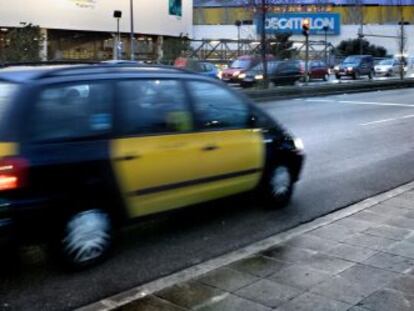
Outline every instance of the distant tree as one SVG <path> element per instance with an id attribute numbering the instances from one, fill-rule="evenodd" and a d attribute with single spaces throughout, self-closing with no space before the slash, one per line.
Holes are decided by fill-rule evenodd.
<path id="1" fill-rule="evenodd" d="M 164 39 L 163 46 L 163 60 L 162 58 L 163 63 L 170 63 L 174 62 L 174 60 L 180 56 L 184 56 L 187 53 L 192 50 L 191 47 L 190 41 L 187 37 L 179 38 L 168 37 Z"/>
<path id="2" fill-rule="evenodd" d="M 276 57 L 279 59 L 291 59 L 296 53 L 296 49 L 293 48 L 293 44 L 294 42 L 290 40 L 291 38 L 291 34 L 289 33 L 278 33 L 271 38 L 270 52 Z"/>
<path id="3" fill-rule="evenodd" d="M 361 39 L 350 39 L 346 40 L 340 42 L 336 49 L 337 53 L 343 56 L 356 55 L 360 54 L 360 49 Z M 371 55 L 375 57 L 384 57 L 387 55 L 387 51 L 384 47 L 371 44 L 369 41 L 362 39 L 363 50 L 363 54 L 367 55 Z"/>
<path id="4" fill-rule="evenodd" d="M 29 24 L 20 28 L 16 28 L 9 30 L 5 36 L 5 44 L 2 53 L 0 53 L 2 62 L 31 62 L 40 61 L 40 52 L 45 39 L 41 33 L 40 27 Z"/>

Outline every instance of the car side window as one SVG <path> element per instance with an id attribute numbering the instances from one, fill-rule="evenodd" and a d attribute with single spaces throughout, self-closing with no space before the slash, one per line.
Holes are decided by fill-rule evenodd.
<path id="1" fill-rule="evenodd" d="M 121 120 L 120 125 L 121 135 L 146 135 L 166 133 L 172 133 L 187 132 L 193 129 L 193 122 L 191 113 L 188 108 L 186 95 L 182 83 L 176 80 L 138 79 L 134 80 L 127 80 L 118 82 L 118 101 L 117 106 L 120 111 Z"/>
<path id="2" fill-rule="evenodd" d="M 246 128 L 249 115 L 249 107 L 242 99 L 226 88 L 212 83 L 198 81 L 196 82 L 187 82 L 192 95 L 194 105 L 194 109 L 200 124 L 201 129 L 205 130 L 212 129 L 227 129 Z"/>
<path id="3" fill-rule="evenodd" d="M 34 105 L 33 113 L 30 118 L 31 128 L 30 135 L 30 139 L 36 141 L 74 139 L 106 134 L 112 129 L 112 104 L 113 94 L 110 82 L 81 82 L 61 85 L 49 86 L 42 90 Z"/>

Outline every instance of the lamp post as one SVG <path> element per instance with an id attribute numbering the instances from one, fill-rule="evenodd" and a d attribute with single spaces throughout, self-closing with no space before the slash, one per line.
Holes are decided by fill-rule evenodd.
<path id="1" fill-rule="evenodd" d="M 325 50 L 324 52 L 325 64 L 328 65 L 328 52 L 327 54 L 328 46 L 328 36 L 329 26 L 327 25 L 326 24 L 323 28 L 323 29 L 325 36 Z"/>
<path id="2" fill-rule="evenodd" d="M 117 38 L 116 42 L 115 47 L 114 59 L 119 59 L 121 39 L 120 32 L 120 20 L 122 17 L 122 11 L 118 10 L 115 10 L 113 15 L 115 19 L 116 17 L 117 23 Z"/>
<path id="3" fill-rule="evenodd" d="M 130 0 L 130 22 L 131 26 L 130 39 L 130 59 L 133 60 L 134 60 L 135 56 L 134 45 L 134 5 L 133 1 L 135 0 Z"/>
<path id="4" fill-rule="evenodd" d="M 266 28 L 265 30 L 266 24 L 266 0 L 261 0 L 261 27 L 262 25 L 261 32 L 261 54 L 263 66 L 263 78 L 264 88 L 268 88 L 268 72 L 266 54 Z"/>
<path id="5" fill-rule="evenodd" d="M 304 80 L 305 78 L 305 83 L 307 84 L 309 80 L 309 44 L 310 24 L 310 20 L 307 18 L 302 21 L 302 32 L 305 37 L 306 52 L 305 57 L 305 75 Z"/>
<path id="6" fill-rule="evenodd" d="M 240 28 L 242 24 L 243 23 L 239 20 L 236 20 L 235 25 L 237 28 L 238 33 L 237 36 L 237 56 L 240 56 L 240 36 L 241 38 Z"/>

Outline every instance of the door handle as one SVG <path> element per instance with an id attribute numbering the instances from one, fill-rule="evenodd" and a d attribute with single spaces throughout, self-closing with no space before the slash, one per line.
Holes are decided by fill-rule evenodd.
<path id="1" fill-rule="evenodd" d="M 218 147 L 220 146 L 214 145 L 208 145 L 202 148 L 203 151 L 214 151 L 220 148 Z"/>
<path id="2" fill-rule="evenodd" d="M 129 161 L 137 159 L 141 157 L 142 156 L 136 155 L 126 155 L 124 156 L 117 157 L 116 156 L 115 161 Z"/>

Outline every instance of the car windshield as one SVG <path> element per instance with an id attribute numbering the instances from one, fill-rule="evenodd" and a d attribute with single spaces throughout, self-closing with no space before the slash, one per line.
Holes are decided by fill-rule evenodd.
<path id="1" fill-rule="evenodd" d="M 251 63 L 251 61 L 247 59 L 237 59 L 231 64 L 231 68 L 236 69 L 245 69 L 249 67 Z"/>
<path id="2" fill-rule="evenodd" d="M 361 59 L 362 58 L 356 57 L 348 57 L 344 60 L 343 64 L 346 65 L 356 65 L 360 63 Z"/>
<path id="3" fill-rule="evenodd" d="M 379 65 L 392 65 L 394 64 L 394 60 L 390 59 L 391 60 L 382 60 L 380 63 L 379 61 Z"/>
<path id="4" fill-rule="evenodd" d="M 3 120 L 8 107 L 9 107 L 13 93 L 17 90 L 18 86 L 16 84 L 0 82 L 0 123 L 3 123 Z"/>

